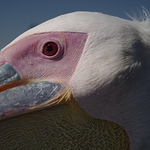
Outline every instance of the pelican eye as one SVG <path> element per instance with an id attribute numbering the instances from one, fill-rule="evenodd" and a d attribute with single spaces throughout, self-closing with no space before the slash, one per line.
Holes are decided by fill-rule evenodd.
<path id="1" fill-rule="evenodd" d="M 58 45 L 54 42 L 50 42 L 46 43 L 43 47 L 43 54 L 47 56 L 53 56 L 57 54 L 59 50 L 59 49 Z"/>
<path id="2" fill-rule="evenodd" d="M 45 43 L 42 48 L 42 52 L 45 57 L 49 59 L 55 59 L 59 58 L 63 55 L 64 51 L 63 45 L 60 43 L 56 41 L 54 42 L 55 41 L 50 41 L 46 43 Z"/>

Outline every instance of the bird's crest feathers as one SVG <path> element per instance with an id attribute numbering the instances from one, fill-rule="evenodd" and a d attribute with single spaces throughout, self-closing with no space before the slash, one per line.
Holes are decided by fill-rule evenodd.
<path id="1" fill-rule="evenodd" d="M 141 26 L 142 30 L 145 31 L 146 31 L 146 32 L 150 37 L 150 13 L 146 8 L 142 6 L 142 11 L 138 10 L 138 13 L 134 13 L 136 12 L 132 11 L 133 12 L 132 15 L 131 15 L 127 13 L 126 13 L 128 17 Z"/>

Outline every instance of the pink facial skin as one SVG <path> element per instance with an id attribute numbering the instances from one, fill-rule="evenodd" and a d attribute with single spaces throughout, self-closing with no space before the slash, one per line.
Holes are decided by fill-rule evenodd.
<path id="1" fill-rule="evenodd" d="M 46 80 L 63 82 L 64 84 L 68 85 L 70 79 L 74 71 L 82 53 L 86 41 L 88 36 L 86 33 L 63 32 L 51 32 L 49 33 L 45 33 L 32 35 L 25 38 L 21 40 L 15 44 L 0 52 L 0 64 L 4 63 L 6 62 L 10 64 L 16 69 L 23 79 L 28 79 L 33 80 L 31 79 Z M 53 56 L 47 56 L 43 54 L 43 49 L 44 45 L 48 42 L 54 42 L 57 44 L 58 48 L 58 52 Z"/>

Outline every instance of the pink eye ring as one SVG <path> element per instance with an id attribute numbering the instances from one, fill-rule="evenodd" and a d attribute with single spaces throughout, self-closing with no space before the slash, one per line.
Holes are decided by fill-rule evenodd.
<path id="1" fill-rule="evenodd" d="M 62 46 L 55 42 L 51 41 L 48 42 L 43 45 L 42 53 L 48 58 L 53 59 L 60 57 L 63 53 L 63 49 Z"/>

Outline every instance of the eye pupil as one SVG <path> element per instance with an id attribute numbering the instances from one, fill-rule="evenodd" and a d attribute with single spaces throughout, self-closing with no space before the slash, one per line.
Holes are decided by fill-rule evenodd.
<path id="1" fill-rule="evenodd" d="M 47 51 L 51 52 L 53 50 L 52 46 L 48 46 L 47 49 Z"/>
<path id="2" fill-rule="evenodd" d="M 43 54 L 47 56 L 55 56 L 53 55 L 57 54 L 58 50 L 58 45 L 54 42 L 49 42 L 45 44 L 43 48 Z"/>

